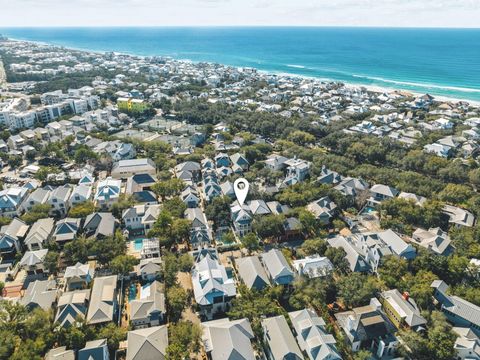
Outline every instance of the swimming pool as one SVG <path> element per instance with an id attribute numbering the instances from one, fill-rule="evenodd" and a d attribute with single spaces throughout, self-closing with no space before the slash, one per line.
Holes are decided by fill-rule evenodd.
<path id="1" fill-rule="evenodd" d="M 369 206 L 368 206 L 364 208 L 363 213 L 365 214 L 369 214 L 373 212 L 376 212 L 377 210 L 376 208 Z"/>
<path id="2" fill-rule="evenodd" d="M 130 302 L 136 299 L 137 290 L 135 284 L 131 284 L 129 290 L 129 297 L 128 295 L 129 302 Z"/>
<path id="3" fill-rule="evenodd" d="M 135 240 L 134 241 L 134 250 L 139 251 L 141 251 L 143 247 L 143 239 L 137 239 Z"/>

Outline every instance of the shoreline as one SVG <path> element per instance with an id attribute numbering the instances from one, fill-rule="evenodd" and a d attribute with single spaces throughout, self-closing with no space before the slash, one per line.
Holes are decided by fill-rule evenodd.
<path id="1" fill-rule="evenodd" d="M 323 78 L 319 76 L 312 76 L 286 72 L 282 71 L 263 70 L 250 66 L 238 66 L 209 61 L 198 61 L 176 57 L 169 55 L 141 55 L 127 52 L 103 50 L 96 50 L 83 48 L 79 48 L 41 41 L 27 40 L 26 39 L 12 38 L 7 36 L 8 41 L 13 41 L 29 43 L 40 45 L 57 47 L 73 51 L 96 54 L 104 54 L 110 52 L 116 54 L 141 58 L 160 57 L 170 58 L 176 61 L 184 62 L 216 64 L 236 68 L 253 68 L 262 74 L 271 75 L 287 76 L 296 78 L 316 80 L 322 82 L 332 82 L 341 83 L 350 88 L 357 88 L 362 87 L 372 92 L 379 93 L 388 93 L 398 91 L 406 92 L 415 96 L 422 96 L 426 94 L 432 95 L 434 99 L 440 102 L 451 102 L 455 103 L 462 102 L 466 102 L 473 106 L 480 107 L 480 100 L 473 100 L 455 96 L 439 95 L 397 87 L 383 86 L 379 85 L 365 84 L 328 78 Z M 442 86 L 430 84 L 420 84 L 419 86 L 429 87 L 430 86 L 446 90 L 450 88 L 456 88 L 451 86 Z M 288 67 L 301 69 L 305 67 L 298 65 L 287 65 Z M 415 86 L 414 82 L 407 85 Z M 350 74 L 350 76 L 355 77 L 355 74 Z M 393 81 L 388 79 L 383 81 Z"/>

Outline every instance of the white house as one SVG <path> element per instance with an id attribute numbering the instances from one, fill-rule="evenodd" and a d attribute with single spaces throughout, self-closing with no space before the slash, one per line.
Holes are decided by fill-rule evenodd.
<path id="1" fill-rule="evenodd" d="M 48 202 L 52 207 L 50 214 L 57 216 L 65 216 L 70 208 L 70 204 L 69 200 L 70 198 L 71 190 L 70 186 L 66 185 L 64 186 L 60 186 L 53 190 L 50 195 Z"/>
<path id="2" fill-rule="evenodd" d="M 234 279 L 229 277 L 224 266 L 219 262 L 218 257 L 216 252 L 202 252 L 197 258 L 192 273 L 192 279 L 195 302 L 199 305 L 202 316 L 208 319 L 212 319 L 214 315 L 227 311 L 231 300 L 236 296 L 236 288 Z"/>
<path id="3" fill-rule="evenodd" d="M 111 179 L 113 178 L 108 178 L 99 182 L 97 188 L 94 199 L 98 206 L 103 209 L 107 209 L 111 207 L 114 203 L 118 201 L 120 196 L 121 190 L 121 180 Z"/>
<path id="4" fill-rule="evenodd" d="M 92 186 L 88 185 L 76 185 L 72 190 L 69 200 L 71 206 L 77 205 L 77 204 L 85 202 L 91 199 L 92 195 Z"/>
<path id="5" fill-rule="evenodd" d="M 333 269 L 333 265 L 330 260 L 326 257 L 322 257 L 317 254 L 301 259 L 295 260 L 291 263 L 293 267 L 298 274 L 306 276 L 312 278 L 322 277 L 331 273 Z"/>

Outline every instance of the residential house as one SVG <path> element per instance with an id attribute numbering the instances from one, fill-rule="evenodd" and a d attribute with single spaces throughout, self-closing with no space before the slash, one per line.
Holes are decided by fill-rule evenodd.
<path id="1" fill-rule="evenodd" d="M 200 202 L 200 197 L 196 189 L 195 189 L 191 186 L 187 186 L 182 192 L 180 196 L 182 200 L 188 208 L 196 208 L 199 206 Z"/>
<path id="2" fill-rule="evenodd" d="M 141 259 L 139 263 L 136 268 L 138 277 L 145 281 L 151 282 L 156 279 L 162 269 L 160 256 L 155 258 L 151 258 Z"/>
<path id="3" fill-rule="evenodd" d="M 258 256 L 250 256 L 248 257 L 240 258 L 236 260 L 237 272 L 239 276 L 242 281 L 249 289 L 262 290 L 270 285 L 270 280 Z"/>
<path id="4" fill-rule="evenodd" d="M 241 169 L 243 171 L 248 171 L 250 164 L 244 155 L 239 153 L 236 153 L 230 156 L 231 165 L 235 172 L 235 167 L 237 167 Z"/>
<path id="5" fill-rule="evenodd" d="M 10 150 L 17 150 L 24 146 L 26 143 L 25 139 L 22 136 L 18 135 L 12 135 L 8 138 L 7 143 L 7 144 Z"/>
<path id="6" fill-rule="evenodd" d="M 94 268 L 89 265 L 91 264 L 83 264 L 79 262 L 72 266 L 68 266 L 65 271 L 64 278 L 68 291 L 72 291 L 74 290 L 87 288 L 91 282 L 93 278 L 94 274 Z"/>
<path id="7" fill-rule="evenodd" d="M 277 201 L 269 201 L 271 202 L 267 202 L 266 204 L 272 214 L 278 215 L 281 214 L 286 214 L 292 209 L 287 205 L 283 205 Z"/>
<path id="8" fill-rule="evenodd" d="M 157 280 L 151 283 L 141 287 L 139 299 L 130 300 L 130 321 L 133 328 L 137 329 L 156 326 L 164 322 L 165 308 L 165 297 L 163 289 L 162 291 L 162 286 Z"/>
<path id="9" fill-rule="evenodd" d="M 453 148 L 449 146 L 442 144 L 436 143 L 432 143 L 434 144 L 428 144 L 423 147 L 424 151 L 428 153 L 430 153 L 443 158 L 447 158 L 452 154 L 453 150 Z"/>
<path id="10" fill-rule="evenodd" d="M 227 168 L 231 166 L 230 158 L 229 158 L 228 154 L 224 153 L 218 153 L 215 157 L 214 159 L 216 168 L 218 169 L 219 168 L 225 167 Z"/>
<path id="11" fill-rule="evenodd" d="M 294 279 L 294 274 L 292 270 L 285 257 L 281 251 L 277 249 L 272 249 L 261 255 L 262 262 L 272 283 L 279 285 L 288 285 L 292 283 Z"/>
<path id="12" fill-rule="evenodd" d="M 390 320 L 398 329 L 405 328 L 411 329 L 415 331 L 426 328 L 427 321 L 420 313 L 420 311 L 417 305 L 407 292 L 402 294 L 396 289 L 385 291 L 380 294 L 380 303 L 383 305 L 383 309 L 385 313 Z"/>
<path id="13" fill-rule="evenodd" d="M 46 256 L 48 252 L 48 249 L 40 249 L 42 250 L 31 251 L 27 251 L 22 258 L 19 263 L 20 267 L 26 271 L 27 275 L 39 275 L 43 274 L 48 271 L 44 266 L 44 261 Z"/>
<path id="14" fill-rule="evenodd" d="M 78 360 L 110 360 L 107 339 L 102 339 L 100 340 L 96 340 L 88 341 L 83 349 L 78 350 Z"/>
<path id="15" fill-rule="evenodd" d="M 8 225 L 5 225 L 0 228 L 0 254 L 1 258 L 6 259 L 13 259 L 17 253 L 20 253 L 22 249 L 21 242 L 24 238 L 27 233 L 29 226 L 22 221 L 18 218 L 14 218 Z"/>
<path id="16" fill-rule="evenodd" d="M 289 159 L 280 155 L 272 154 L 265 161 L 265 167 L 273 171 L 281 171 L 287 167 L 286 161 Z"/>
<path id="17" fill-rule="evenodd" d="M 135 203 L 137 203 L 147 205 L 151 205 L 158 204 L 158 199 L 154 192 L 145 190 L 146 191 L 143 191 L 137 192 L 133 194 L 133 199 Z"/>
<path id="18" fill-rule="evenodd" d="M 44 218 L 36 221 L 32 226 L 26 237 L 24 242 L 26 247 L 31 251 L 42 249 L 47 244 L 51 237 L 55 227 L 55 223 L 54 219 L 50 218 Z"/>
<path id="19" fill-rule="evenodd" d="M 325 166 L 323 164 L 320 170 L 320 174 L 317 179 L 317 182 L 321 184 L 337 184 L 341 182 L 342 180 L 342 176 L 336 172 L 329 169 Z"/>
<path id="20" fill-rule="evenodd" d="M 356 243 L 357 248 L 361 249 L 363 255 L 373 272 L 376 272 L 381 263 L 382 258 L 388 255 L 392 255 L 409 260 L 416 257 L 416 251 L 414 247 L 406 242 L 396 233 L 390 229 L 376 233 L 373 232 L 369 233 L 362 233 L 353 235 L 352 238 Z"/>
<path id="21" fill-rule="evenodd" d="M 326 257 L 322 257 L 317 254 L 313 254 L 315 255 L 308 256 L 303 259 L 299 259 L 292 261 L 293 267 L 298 274 L 306 277 L 313 278 L 323 277 L 329 274 L 333 271 L 333 265 L 330 260 Z"/>
<path id="22" fill-rule="evenodd" d="M 270 209 L 267 205 L 264 200 L 252 200 L 247 203 L 247 205 L 251 212 L 253 216 L 263 215 L 267 215 L 271 213 Z"/>
<path id="23" fill-rule="evenodd" d="M 129 331 L 127 337 L 127 353 L 126 360 L 160 360 L 166 358 L 168 343 L 168 331 L 167 326 L 163 325 L 162 326 L 158 326 Z"/>
<path id="24" fill-rule="evenodd" d="M 75 239 L 80 229 L 81 219 L 77 218 L 65 218 L 60 220 L 56 223 L 55 232 L 54 230 L 53 238 L 59 245 L 63 245 L 67 242 Z"/>
<path id="25" fill-rule="evenodd" d="M 427 200 L 425 197 L 417 195 L 413 193 L 401 192 L 398 196 L 398 198 L 413 202 L 415 205 L 419 206 L 423 206 L 423 205 Z"/>
<path id="26" fill-rule="evenodd" d="M 313 214 L 320 223 L 325 225 L 329 224 L 330 220 L 334 215 L 337 208 L 337 205 L 328 197 L 323 197 L 307 205 L 306 209 Z"/>
<path id="27" fill-rule="evenodd" d="M 442 311 L 451 323 L 458 327 L 465 327 L 469 328 L 478 336 L 480 336 L 480 307 L 467 301 L 460 297 L 448 294 L 448 290 L 449 286 L 442 280 L 436 280 L 432 282 L 431 287 L 434 288 L 434 297 L 436 301 L 440 306 Z"/>
<path id="28" fill-rule="evenodd" d="M 94 237 L 97 239 L 113 236 L 115 232 L 117 221 L 111 213 L 107 212 L 94 212 L 86 217 L 85 222 L 83 228 L 84 234 L 88 237 Z"/>
<path id="29" fill-rule="evenodd" d="M 109 209 L 114 203 L 118 201 L 120 196 L 121 190 L 121 180 L 117 180 L 110 178 L 106 179 L 98 183 L 97 188 L 94 198 L 96 205 L 103 209 Z"/>
<path id="30" fill-rule="evenodd" d="M 198 162 L 188 161 L 183 163 L 182 163 L 175 166 L 174 171 L 176 175 L 176 177 L 181 179 L 188 180 L 196 181 L 200 179 L 201 175 L 201 166 Z"/>
<path id="31" fill-rule="evenodd" d="M 12 187 L 0 191 L 0 216 L 13 218 L 20 215 L 21 209 L 21 205 L 25 198 L 27 194 L 28 190 L 26 187 Z"/>
<path id="32" fill-rule="evenodd" d="M 303 360 L 304 358 L 300 349 L 292 333 L 284 316 L 277 316 L 263 319 L 261 323 L 264 334 L 264 340 L 267 346 L 267 350 L 266 355 L 269 360 Z"/>
<path id="33" fill-rule="evenodd" d="M 191 221 L 190 244 L 193 249 L 210 245 L 211 240 L 211 236 L 210 231 L 207 220 L 204 214 L 200 208 L 187 208 L 185 211 L 185 218 Z"/>
<path id="34" fill-rule="evenodd" d="M 208 172 L 204 172 L 203 181 L 203 188 L 205 195 L 205 199 L 207 202 L 211 202 L 214 198 L 219 197 L 222 195 L 222 189 L 218 181 L 217 173 L 213 173 L 209 171 Z"/>
<path id="35" fill-rule="evenodd" d="M 225 318 L 201 323 L 203 332 L 202 339 L 208 359 L 213 360 L 255 360 L 256 358 L 251 342 L 254 337 L 254 334 L 248 319 L 231 320 Z"/>
<path id="36" fill-rule="evenodd" d="M 112 276 L 100 277 L 95 278 L 91 294 L 90 302 L 86 319 L 87 323 L 93 325 L 114 321 L 117 310 L 117 275 Z"/>
<path id="37" fill-rule="evenodd" d="M 145 211 L 143 216 L 142 218 L 142 222 L 144 229 L 145 234 L 146 232 L 147 234 L 149 230 L 151 230 L 157 219 L 160 213 L 161 207 L 160 205 L 149 205 Z"/>
<path id="38" fill-rule="evenodd" d="M 202 316 L 208 319 L 212 319 L 216 314 L 226 312 L 229 308 L 230 302 L 236 295 L 236 288 L 234 279 L 228 276 L 226 269 L 219 261 L 216 252 L 201 251 L 197 257 L 192 272 L 192 278 L 195 301 L 199 305 Z"/>
<path id="39" fill-rule="evenodd" d="M 136 151 L 134 145 L 130 143 L 121 143 L 118 147 L 116 151 L 112 154 L 112 159 L 115 161 L 127 160 L 135 158 L 136 154 Z"/>
<path id="40" fill-rule="evenodd" d="M 399 191 L 389 186 L 380 184 L 374 184 L 370 189 L 370 191 L 371 197 L 368 199 L 367 204 L 374 207 L 378 205 L 383 201 L 394 198 L 395 197 L 399 194 Z"/>
<path id="41" fill-rule="evenodd" d="M 449 205 L 444 205 L 442 212 L 449 217 L 449 223 L 453 226 L 458 228 L 465 227 L 470 227 L 474 226 L 475 222 L 475 217 L 472 213 L 467 210 L 455 206 Z"/>
<path id="42" fill-rule="evenodd" d="M 78 184 L 79 185 L 90 186 L 94 184 L 95 183 L 95 179 L 93 175 L 89 174 L 85 174 L 79 179 Z"/>
<path id="43" fill-rule="evenodd" d="M 67 351 L 66 346 L 61 346 L 63 347 L 60 347 L 49 350 L 45 356 L 45 360 L 75 360 L 75 351 L 73 350 L 68 350 Z"/>
<path id="44" fill-rule="evenodd" d="M 439 255 L 444 255 L 446 256 L 452 253 L 454 249 L 451 244 L 451 240 L 447 233 L 438 227 L 436 228 L 431 228 L 428 230 L 417 228 L 414 232 L 412 236 L 412 240 L 417 244 Z"/>
<path id="45" fill-rule="evenodd" d="M 144 158 L 143 159 L 121 160 L 114 164 L 111 172 L 111 176 L 115 179 L 125 179 L 139 173 L 154 175 L 156 174 L 156 166 L 152 159 Z"/>
<path id="46" fill-rule="evenodd" d="M 90 185 L 78 185 L 73 187 L 69 200 L 70 205 L 73 206 L 90 200 L 92 196 L 92 186 Z"/>
<path id="47" fill-rule="evenodd" d="M 226 181 L 220 184 L 222 195 L 227 196 L 233 199 L 234 197 L 235 199 L 235 193 L 233 185 L 234 184 L 230 181 Z"/>
<path id="48" fill-rule="evenodd" d="M 88 307 L 90 294 L 90 289 L 86 289 L 82 290 L 78 290 L 63 293 L 60 297 L 58 301 L 56 314 L 54 322 L 58 324 L 61 328 L 67 328 L 73 324 L 79 319 L 84 319 L 86 315 Z"/>
<path id="49" fill-rule="evenodd" d="M 295 217 L 287 217 L 283 223 L 283 233 L 282 235 L 278 237 L 278 241 L 289 241 L 289 240 L 298 238 L 302 237 L 302 234 L 303 226 L 299 219 Z"/>
<path id="50" fill-rule="evenodd" d="M 455 124 L 448 119 L 444 118 L 440 118 L 435 120 L 434 120 L 432 124 L 436 129 L 445 130 L 452 129 L 454 125 Z"/>
<path id="51" fill-rule="evenodd" d="M 145 230 L 142 220 L 146 212 L 150 205 L 136 205 L 126 209 L 122 213 L 122 219 L 126 229 L 130 231 L 131 230 L 135 231 L 136 230 Z M 158 204 L 153 206 L 158 207 Z"/>
<path id="52" fill-rule="evenodd" d="M 295 330 L 297 341 L 301 350 L 307 354 L 310 360 L 340 360 L 342 359 L 336 347 L 336 341 L 333 335 L 329 334 L 327 330 L 325 321 L 321 318 L 311 309 L 304 309 L 298 311 L 290 312 L 289 315 L 290 319 Z"/>
<path id="53" fill-rule="evenodd" d="M 370 268 L 366 260 L 361 249 L 357 247 L 351 238 L 347 238 L 339 235 L 328 239 L 327 241 L 329 245 L 335 248 L 342 248 L 346 253 L 345 258 L 349 264 L 350 270 L 353 272 L 368 272 Z"/>
<path id="54" fill-rule="evenodd" d="M 456 350 L 457 359 L 462 360 L 480 360 L 480 340 L 478 336 L 470 329 L 465 327 L 453 327 L 453 332 L 458 335 L 454 345 L 455 352 Z"/>
<path id="55" fill-rule="evenodd" d="M 381 310 L 381 304 L 376 298 L 372 298 L 369 305 L 355 308 L 349 311 L 342 312 L 335 314 L 338 324 L 343 331 L 347 343 L 353 352 L 357 352 L 362 349 L 366 349 L 372 352 L 372 354 L 378 358 L 390 358 L 394 356 L 399 343 L 394 334 L 397 331 L 395 327 Z"/>
<path id="56" fill-rule="evenodd" d="M 52 216 L 62 217 L 66 215 L 70 207 L 70 203 L 69 201 L 72 190 L 68 184 L 64 186 L 60 186 L 51 191 L 50 198 L 49 196 L 48 202 L 52 208 L 50 212 Z"/>
<path id="57" fill-rule="evenodd" d="M 32 210 L 32 209 L 35 205 L 46 204 L 48 201 L 50 197 L 51 192 L 50 188 L 37 188 L 27 196 L 21 205 L 21 210 L 27 212 Z"/>
<path id="58" fill-rule="evenodd" d="M 37 280 L 29 283 L 27 288 L 22 299 L 20 300 L 20 304 L 26 307 L 31 311 L 35 308 L 40 308 L 46 311 L 54 307 L 58 295 L 58 291 L 55 280 Z"/>
<path id="59" fill-rule="evenodd" d="M 252 227 L 253 217 L 248 206 L 241 206 L 234 202 L 231 206 L 231 216 L 235 232 L 238 236 L 243 237 L 248 233 L 252 231 Z"/>
<path id="60" fill-rule="evenodd" d="M 127 179 L 126 188 L 126 194 L 132 194 L 143 191 L 151 190 L 151 188 L 156 182 L 155 178 L 149 174 L 144 173 L 140 174 L 136 174 L 132 176 Z"/>
<path id="61" fill-rule="evenodd" d="M 283 183 L 284 186 L 293 185 L 300 182 L 304 181 L 309 175 L 310 169 L 310 163 L 304 160 L 293 158 L 295 159 L 290 159 L 284 162 L 287 166 L 287 175 Z"/>

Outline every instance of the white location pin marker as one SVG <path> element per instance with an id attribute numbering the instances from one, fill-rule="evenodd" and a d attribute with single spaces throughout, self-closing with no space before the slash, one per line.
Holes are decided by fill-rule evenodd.
<path id="1" fill-rule="evenodd" d="M 240 178 L 234 181 L 234 188 L 235 194 L 240 205 L 242 207 L 244 203 L 248 194 L 249 188 L 249 183 L 246 179 L 242 178 Z"/>

